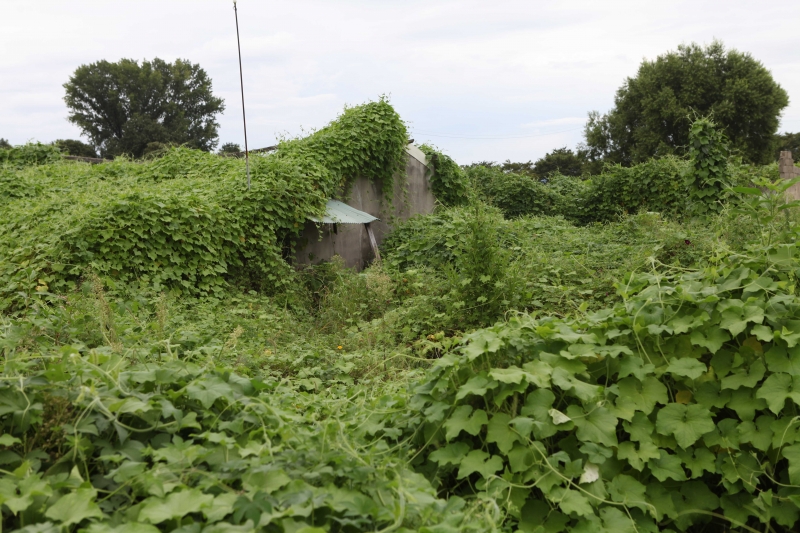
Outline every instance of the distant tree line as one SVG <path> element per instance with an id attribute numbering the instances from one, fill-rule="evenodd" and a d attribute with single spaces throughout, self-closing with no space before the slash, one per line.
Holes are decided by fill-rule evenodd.
<path id="1" fill-rule="evenodd" d="M 774 79 L 764 65 L 747 53 L 726 49 L 720 41 L 715 41 L 704 47 L 697 44 L 682 45 L 652 61 L 643 60 L 635 77 L 627 78 L 616 94 L 614 107 L 606 113 L 590 112 L 584 133 L 585 141 L 574 151 L 565 147 L 554 150 L 535 162 L 521 163 L 508 162 L 499 165 L 504 171 L 530 173 L 543 177 L 555 171 L 568 176 L 595 174 L 601 172 L 605 164 L 633 165 L 655 157 L 687 154 L 689 125 L 698 117 L 710 117 L 726 135 L 733 153 L 747 163 L 762 164 L 775 160 L 781 150 L 789 150 L 800 156 L 800 133 L 777 134 L 781 113 L 789 104 L 788 94 Z"/>
<path id="2" fill-rule="evenodd" d="M 634 165 L 650 158 L 687 153 L 689 124 L 699 117 L 710 117 L 726 135 L 734 154 L 746 162 L 760 164 L 775 160 L 782 149 L 800 153 L 800 133 L 777 133 L 782 111 L 789 105 L 788 95 L 763 65 L 749 54 L 726 48 L 717 40 L 706 46 L 695 44 L 683 45 L 652 60 L 644 60 L 634 77 L 627 78 L 616 93 L 613 108 L 604 114 L 592 110 L 584 131 L 584 141 L 575 149 L 557 148 L 534 162 L 480 163 L 500 167 L 505 171 L 545 177 L 555 171 L 570 177 L 600 173 L 606 164 Z M 79 127 L 87 142 L 76 140 L 57 140 L 54 144 L 70 155 L 108 158 L 124 154 L 138 159 L 173 145 L 185 145 L 209 152 L 218 145 L 218 124 L 216 118 L 224 109 L 223 100 L 213 95 L 211 80 L 199 65 L 180 59 L 171 63 L 156 58 L 140 62 L 129 59 L 112 62 L 103 60 L 78 67 L 64 86 L 70 121 Z M 218 152 L 224 154 L 241 152 L 241 146 L 226 142 Z M 10 143 L 0 139 L 0 149 Z"/>

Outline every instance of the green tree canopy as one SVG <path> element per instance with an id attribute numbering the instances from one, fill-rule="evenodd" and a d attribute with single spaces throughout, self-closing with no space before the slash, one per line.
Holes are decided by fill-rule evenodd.
<path id="1" fill-rule="evenodd" d="M 651 157 L 676 153 L 683 154 L 688 148 L 689 126 L 696 116 L 710 116 L 725 133 L 733 150 L 739 152 L 748 162 L 761 163 L 771 160 L 774 148 L 774 136 L 778 127 L 781 112 L 788 104 L 788 95 L 763 65 L 749 54 L 726 49 L 721 42 L 715 41 L 705 47 L 695 44 L 683 45 L 653 61 L 643 61 L 635 77 L 627 79 L 615 95 L 615 106 L 605 115 L 592 111 L 584 133 L 592 160 L 604 159 L 611 162 L 629 164 L 643 161 Z"/>
<path id="2" fill-rule="evenodd" d="M 66 91 L 65 101 L 70 111 L 68 119 L 81 128 L 82 132 L 104 157 L 127 154 L 140 158 L 151 142 L 184 144 L 190 147 L 210 151 L 216 146 L 218 135 L 216 116 L 224 110 L 223 100 L 212 95 L 211 79 L 200 66 L 185 60 L 177 60 L 172 64 L 156 58 L 139 64 L 136 60 L 124 59 L 114 63 L 103 60 L 79 67 L 64 87 Z"/>
<path id="3" fill-rule="evenodd" d="M 800 159 L 800 132 L 794 133 L 787 132 L 777 136 L 775 140 L 776 142 L 774 157 L 777 161 L 781 151 L 791 151 L 792 155 L 795 160 Z"/>
<path id="4" fill-rule="evenodd" d="M 220 148 L 218 154 L 235 154 L 239 153 L 243 151 L 239 144 L 231 142 L 223 144 Z"/>
<path id="5" fill-rule="evenodd" d="M 566 147 L 555 149 L 536 161 L 533 167 L 534 172 L 538 175 L 543 177 L 555 172 L 559 172 L 566 176 L 580 176 L 585 173 L 585 167 L 587 160 L 585 151 L 578 150 L 577 153 Z"/>
<path id="6" fill-rule="evenodd" d="M 0 138 L 0 148 L 11 148 L 11 144 L 9 143 L 7 139 L 3 138 Z"/>
<path id="7" fill-rule="evenodd" d="M 79 140 L 69 139 L 59 139 L 52 143 L 63 153 L 73 156 L 97 158 L 97 154 L 93 146 L 90 145 Z"/>

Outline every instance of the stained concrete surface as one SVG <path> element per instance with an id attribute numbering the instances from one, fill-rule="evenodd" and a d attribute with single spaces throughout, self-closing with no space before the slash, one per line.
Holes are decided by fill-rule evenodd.
<path id="1" fill-rule="evenodd" d="M 376 239 L 379 245 L 391 230 L 393 223 L 407 219 L 416 214 L 430 214 L 436 205 L 430 184 L 431 170 L 427 165 L 427 157 L 415 146 L 409 145 L 406 150 L 407 156 L 405 176 L 395 176 L 394 194 L 391 206 L 381 197 L 382 183 L 378 181 L 374 182 L 362 176 L 356 179 L 347 198 L 339 198 L 350 206 L 380 218 L 371 224 Z M 370 263 L 374 256 L 364 224 L 318 224 L 308 220 L 296 245 L 296 264 L 315 264 L 330 259 L 335 255 L 341 256 L 348 267 L 360 270 Z M 404 191 L 403 181 L 406 185 L 407 195 Z"/>

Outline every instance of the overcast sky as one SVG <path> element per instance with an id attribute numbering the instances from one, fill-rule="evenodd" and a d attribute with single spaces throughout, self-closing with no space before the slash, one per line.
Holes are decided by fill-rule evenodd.
<path id="1" fill-rule="evenodd" d="M 348 104 L 355 105 L 387 94 L 418 142 L 431 142 L 463 163 L 485 160 L 533 161 L 551 149 L 580 143 L 587 112 L 611 108 L 615 92 L 627 76 L 635 75 L 639 63 L 689 42 L 709 43 L 715 38 L 762 61 L 791 97 L 783 116 L 780 131 L 800 131 L 800 12 L 787 2 L 701 1 L 653 1 L 411 0 L 311 0 L 275 1 L 238 0 L 250 148 L 270 146 L 281 133 L 293 135 L 326 125 Z M 214 92 L 225 100 L 227 110 L 220 118 L 220 142 L 243 143 L 234 17 L 231 0 L 108 0 L 102 1 L 0 0 L 0 135 L 17 144 L 33 139 L 48 142 L 58 138 L 78 138 L 81 132 L 68 122 L 62 87 L 77 66 L 97 60 L 183 58 L 202 65 L 213 80 Z"/>

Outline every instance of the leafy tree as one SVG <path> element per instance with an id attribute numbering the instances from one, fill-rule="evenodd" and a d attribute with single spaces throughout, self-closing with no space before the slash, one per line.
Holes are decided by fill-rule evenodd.
<path id="1" fill-rule="evenodd" d="M 587 161 L 587 156 L 585 151 L 578 150 L 577 153 L 566 147 L 553 150 L 543 157 L 537 160 L 533 166 L 534 172 L 540 176 L 546 176 L 554 172 L 558 172 L 566 176 L 580 176 L 585 173 L 585 168 Z"/>
<path id="2" fill-rule="evenodd" d="M 534 176 L 536 173 L 534 168 L 534 164 L 532 161 L 524 162 L 511 162 L 510 160 L 506 160 L 500 167 L 503 172 L 510 173 L 524 174 Z"/>
<path id="3" fill-rule="evenodd" d="M 695 44 L 679 46 L 677 50 L 658 57 L 655 61 L 643 61 L 635 77 L 628 78 L 616 94 L 614 108 L 604 116 L 595 111 L 590 113 L 585 133 L 590 158 L 625 164 L 640 162 L 651 157 L 676 153 L 683 154 L 688 150 L 689 126 L 695 116 L 711 116 L 728 138 L 732 149 L 739 152 L 746 161 L 760 163 L 770 160 L 773 152 L 773 137 L 777 129 L 781 112 L 788 104 L 788 95 L 763 65 L 749 54 L 726 49 L 721 42 L 715 41 L 705 47 Z"/>
<path id="4" fill-rule="evenodd" d="M 0 148 L 11 148 L 12 146 L 8 141 L 8 140 L 4 138 L 0 138 Z"/>
<path id="5" fill-rule="evenodd" d="M 139 64 L 136 60 L 124 59 L 114 63 L 103 60 L 79 67 L 64 87 L 66 91 L 65 101 L 70 111 L 69 120 L 77 125 L 104 157 L 126 154 L 141 158 L 150 142 L 174 143 L 209 151 L 217 145 L 218 125 L 215 117 L 224 110 L 223 100 L 212 95 L 211 80 L 202 68 L 185 60 L 177 60 L 172 64 L 156 58 Z"/>
<path id="6" fill-rule="evenodd" d="M 239 153 L 243 151 L 239 144 L 230 142 L 223 144 L 220 149 L 218 153 L 221 155 L 230 155 Z"/>
<path id="7" fill-rule="evenodd" d="M 74 156 L 97 158 L 97 153 L 92 146 L 79 140 L 69 139 L 60 139 L 51 143 L 60 149 L 62 153 Z"/>
<path id="8" fill-rule="evenodd" d="M 778 159 L 781 151 L 791 151 L 793 155 L 793 158 L 798 159 L 800 156 L 800 132 L 796 133 L 788 133 L 788 132 L 776 136 L 775 141 L 774 158 Z"/>

